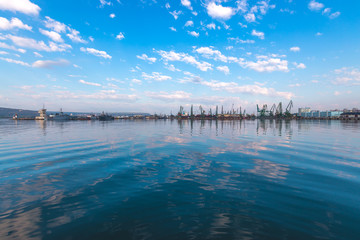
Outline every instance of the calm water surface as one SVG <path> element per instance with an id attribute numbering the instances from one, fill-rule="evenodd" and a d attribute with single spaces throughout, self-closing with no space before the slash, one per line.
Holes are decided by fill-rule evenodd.
<path id="1" fill-rule="evenodd" d="M 0 124 L 0 239 L 360 239 L 360 123 L 333 121 L 236 121 L 212 122 L 169 121 L 57 122 L 16 121 L 1 119 Z"/>

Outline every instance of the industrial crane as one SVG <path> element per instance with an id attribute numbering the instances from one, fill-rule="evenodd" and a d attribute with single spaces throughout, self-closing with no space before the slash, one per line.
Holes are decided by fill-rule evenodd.
<path id="1" fill-rule="evenodd" d="M 286 109 L 285 113 L 285 117 L 287 118 L 291 118 L 292 114 L 291 113 L 291 108 L 293 107 L 293 103 L 291 99 Z"/>
<path id="2" fill-rule="evenodd" d="M 282 110 L 283 112 L 282 107 L 282 103 L 280 102 L 277 107 L 276 109 L 276 113 L 275 114 L 276 118 L 281 118 L 283 115 Z"/>
<path id="3" fill-rule="evenodd" d="M 276 108 L 276 104 L 273 104 L 273 105 L 270 110 L 269 115 L 272 119 L 273 118 L 275 113 Z"/>

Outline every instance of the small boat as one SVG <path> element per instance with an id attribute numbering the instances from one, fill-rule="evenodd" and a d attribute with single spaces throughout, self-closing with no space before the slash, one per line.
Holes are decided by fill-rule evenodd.
<path id="1" fill-rule="evenodd" d="M 100 115 L 99 116 L 99 121 L 105 121 L 114 120 L 114 117 L 108 114 L 105 114 L 104 112 Z"/>

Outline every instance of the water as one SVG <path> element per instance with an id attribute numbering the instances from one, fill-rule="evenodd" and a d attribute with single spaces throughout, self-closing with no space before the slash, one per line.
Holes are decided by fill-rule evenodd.
<path id="1" fill-rule="evenodd" d="M 333 121 L 233 121 L 162 121 L 58 122 L 15 121 L 4 119 L 0 121 L 0 239 L 360 239 L 360 123 Z"/>

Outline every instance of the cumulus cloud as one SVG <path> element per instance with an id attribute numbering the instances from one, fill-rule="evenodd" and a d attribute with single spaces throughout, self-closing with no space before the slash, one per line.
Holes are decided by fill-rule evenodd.
<path id="1" fill-rule="evenodd" d="M 206 27 L 209 29 L 215 30 L 216 29 L 216 25 L 213 23 L 209 23 L 211 24 L 207 24 Z"/>
<path id="2" fill-rule="evenodd" d="M 264 39 L 265 37 L 264 33 L 259 31 L 253 30 L 252 31 L 251 35 L 255 36 L 261 39 Z"/>
<path id="3" fill-rule="evenodd" d="M 117 16 L 113 13 L 112 13 L 108 16 L 111 18 L 115 18 Z"/>
<path id="4" fill-rule="evenodd" d="M 194 31 L 188 31 L 188 34 L 195 37 L 199 37 L 199 33 Z"/>
<path id="5" fill-rule="evenodd" d="M 67 34 L 66 35 L 74 42 L 83 43 L 87 43 L 87 41 L 81 38 L 80 34 L 79 36 L 80 32 L 74 29 L 69 28 L 69 31 L 71 31 Z"/>
<path id="6" fill-rule="evenodd" d="M 26 51 L 26 50 L 19 48 L 19 49 L 15 47 L 2 42 L 0 42 L 0 48 L 2 48 L 12 50 L 17 51 L 21 53 L 25 53 Z"/>
<path id="7" fill-rule="evenodd" d="M 244 40 L 237 37 L 236 38 L 232 37 L 229 37 L 228 40 L 233 41 L 237 42 L 235 43 L 248 44 L 252 44 L 256 42 L 253 40 L 251 40 L 247 39 L 249 40 Z"/>
<path id="8" fill-rule="evenodd" d="M 143 71 L 142 76 L 145 80 L 149 80 L 162 81 L 171 80 L 172 78 L 172 77 L 164 75 L 160 74 L 162 73 L 156 72 L 152 72 L 152 74 L 151 75 L 144 72 Z"/>
<path id="9" fill-rule="evenodd" d="M 189 93 L 182 91 L 175 91 L 170 93 L 162 91 L 160 92 L 145 92 L 146 96 L 151 98 L 160 100 L 169 101 L 176 101 L 189 99 L 191 97 L 191 93 Z"/>
<path id="10" fill-rule="evenodd" d="M 193 26 L 194 25 L 193 21 L 189 20 L 185 23 L 185 27 Z"/>
<path id="11" fill-rule="evenodd" d="M 116 36 L 116 39 L 121 40 L 125 38 L 124 34 L 121 32 Z"/>
<path id="12" fill-rule="evenodd" d="M 165 68 L 169 70 L 170 71 L 175 72 L 176 71 L 180 72 L 181 70 L 176 68 L 173 64 L 171 64 L 165 63 Z"/>
<path id="13" fill-rule="evenodd" d="M 295 46 L 297 47 L 292 47 L 291 46 L 290 51 L 295 52 L 299 52 L 300 51 L 300 47 Z"/>
<path id="14" fill-rule="evenodd" d="M 212 80 L 214 81 L 202 81 L 201 84 L 209 87 L 213 89 L 214 90 L 222 91 L 226 91 L 232 93 L 241 93 L 255 95 L 261 95 L 275 97 L 282 97 L 288 99 L 293 98 L 294 94 L 290 92 L 279 92 L 272 88 L 268 88 L 256 85 L 243 85 L 241 86 L 234 82 L 222 82 L 216 81 Z"/>
<path id="15" fill-rule="evenodd" d="M 244 15 L 245 20 L 248 22 L 255 22 L 256 20 L 255 14 L 253 13 L 246 13 L 248 14 Z"/>
<path id="16" fill-rule="evenodd" d="M 187 63 L 195 66 L 202 71 L 212 70 L 212 66 L 210 63 L 206 62 L 201 62 L 197 60 L 196 59 L 196 58 L 188 54 L 184 53 L 177 53 L 174 51 L 165 51 L 161 50 L 156 52 L 161 56 L 164 61 L 178 61 Z"/>
<path id="17" fill-rule="evenodd" d="M 138 79 L 132 79 L 131 82 L 136 84 L 141 85 L 142 83 L 142 81 Z"/>
<path id="18" fill-rule="evenodd" d="M 181 0 L 181 4 L 186 7 L 190 9 L 191 10 L 193 10 L 193 8 L 192 8 L 190 0 Z"/>
<path id="19" fill-rule="evenodd" d="M 210 2 L 207 6 L 207 12 L 209 16 L 216 19 L 227 20 L 231 18 L 235 13 L 234 9 L 230 7 L 223 7 L 222 5 L 218 5 L 214 2 Z"/>
<path id="20" fill-rule="evenodd" d="M 337 69 L 333 72 L 336 74 L 335 80 L 333 82 L 334 84 L 341 85 L 360 85 L 360 70 L 356 68 L 348 67 L 343 67 L 345 68 Z"/>
<path id="21" fill-rule="evenodd" d="M 330 20 L 331 19 L 333 19 L 338 17 L 342 14 L 339 12 L 335 12 L 329 15 Z"/>
<path id="22" fill-rule="evenodd" d="M 51 68 L 57 66 L 65 66 L 70 64 L 69 61 L 68 61 L 64 59 L 61 59 L 57 61 L 49 60 L 41 60 L 35 61 L 32 65 L 32 67 L 39 68 Z"/>
<path id="23" fill-rule="evenodd" d="M 27 63 L 19 60 L 15 60 L 13 59 L 0 57 L 0 60 L 6 61 L 6 62 L 18 64 L 24 66 L 30 67 L 30 64 Z"/>
<path id="24" fill-rule="evenodd" d="M 227 62 L 228 60 L 229 59 L 218 50 L 214 50 L 213 48 L 207 47 L 201 47 L 196 49 L 195 48 L 195 53 L 196 52 L 207 58 L 212 59 L 217 61 L 218 60 L 223 62 Z"/>
<path id="25" fill-rule="evenodd" d="M 20 19 L 16 18 L 13 18 L 9 21 L 8 19 L 1 17 L 0 18 L 0 30 L 10 30 L 15 28 L 27 30 L 31 31 L 32 29 L 32 27 L 23 23 Z"/>
<path id="26" fill-rule="evenodd" d="M 92 82 L 88 82 L 84 80 L 80 79 L 82 80 L 79 80 L 79 83 L 83 83 L 82 84 L 94 86 L 101 87 L 101 84 Z"/>
<path id="27" fill-rule="evenodd" d="M 313 11 L 318 11 L 324 8 L 324 4 L 314 1 L 316 0 L 311 0 L 308 5 L 308 8 Z"/>
<path id="28" fill-rule="evenodd" d="M 56 42 L 64 42 L 64 41 L 59 33 L 58 33 L 54 31 L 48 31 L 40 28 L 39 31 L 42 34 L 50 38 L 51 39 Z"/>
<path id="29" fill-rule="evenodd" d="M 113 57 L 111 56 L 104 51 L 102 51 L 92 48 L 86 48 L 82 47 L 79 49 L 83 52 L 89 53 L 95 56 L 101 57 L 106 59 L 110 59 Z"/>
<path id="30" fill-rule="evenodd" d="M 141 54 L 143 55 L 138 56 L 140 55 L 137 55 L 137 58 L 145 61 L 150 61 L 148 62 L 152 63 L 156 62 L 157 59 L 154 57 L 149 57 L 145 54 Z"/>
<path id="31" fill-rule="evenodd" d="M 33 39 L 29 38 L 20 37 L 12 35 L 6 35 L 7 38 L 11 40 L 14 44 L 20 47 L 28 48 L 33 49 L 40 51 L 53 52 L 62 52 L 67 51 L 67 50 L 72 48 L 70 45 L 66 44 L 58 44 L 53 42 L 49 42 L 49 46 L 42 41 L 37 41 Z"/>
<path id="32" fill-rule="evenodd" d="M 67 26 L 63 23 L 57 21 L 47 16 L 46 15 L 46 20 L 44 21 L 46 28 L 48 28 L 53 30 L 58 33 L 65 33 L 67 29 Z"/>
<path id="33" fill-rule="evenodd" d="M 182 11 L 178 11 L 174 10 L 173 12 L 169 12 L 174 18 L 176 21 L 178 19 L 179 15 L 183 14 L 182 13 Z"/>
<path id="34" fill-rule="evenodd" d="M 296 68 L 299 69 L 305 69 L 306 67 L 307 66 L 303 63 L 297 63 L 295 62 L 293 63 Z"/>
<path id="35" fill-rule="evenodd" d="M 285 72 L 289 71 L 288 68 L 288 62 L 287 60 L 283 60 L 279 58 L 274 58 L 263 56 L 257 58 L 259 59 L 255 62 L 249 61 L 241 64 L 246 68 L 249 68 L 256 71 L 261 72 L 268 72 L 281 71 Z"/>
<path id="36" fill-rule="evenodd" d="M 55 32 L 59 34 L 60 33 L 67 33 L 66 36 L 70 38 L 73 42 L 82 43 L 87 43 L 87 41 L 81 38 L 83 37 L 80 36 L 80 32 L 74 29 L 69 27 L 63 23 L 62 23 L 51 18 L 47 16 L 46 15 L 46 20 L 44 21 L 45 27 L 51 29 Z M 52 33 L 53 36 L 56 36 L 54 35 L 56 34 Z"/>
<path id="37" fill-rule="evenodd" d="M 230 73 L 230 71 L 228 67 L 226 66 L 219 66 L 217 67 L 216 68 L 216 69 L 226 74 L 226 75 Z"/>
<path id="38" fill-rule="evenodd" d="M 5 10 L 15 12 L 20 12 L 29 15 L 38 15 L 40 11 L 41 10 L 39 6 L 35 4 L 28 0 L 0 0 L 0 10 Z"/>

